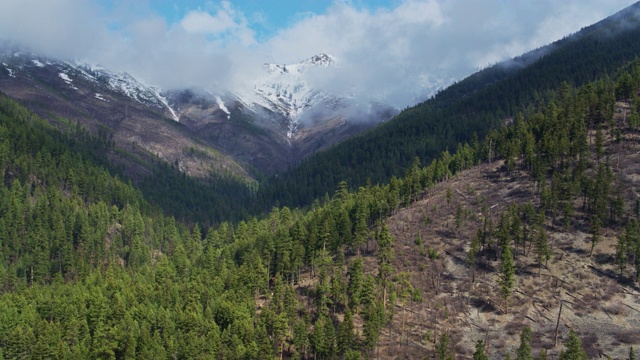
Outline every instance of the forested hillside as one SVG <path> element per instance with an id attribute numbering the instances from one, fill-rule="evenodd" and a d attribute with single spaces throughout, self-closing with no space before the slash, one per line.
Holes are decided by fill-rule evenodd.
<path id="1" fill-rule="evenodd" d="M 436 358 L 446 358 L 446 354 L 487 355 L 491 358 L 515 357 L 523 360 L 532 355 L 566 358 L 629 358 L 630 348 L 640 345 L 638 328 L 639 314 L 635 306 L 640 297 L 638 282 L 640 247 L 638 232 L 638 146 L 640 71 L 637 63 L 617 76 L 615 81 L 603 80 L 578 88 L 563 84 L 545 105 L 517 116 L 512 124 L 490 134 L 481 151 L 483 164 L 453 176 L 422 194 L 413 205 L 401 209 L 387 220 L 391 234 L 396 238 L 396 276 L 404 275 L 414 287 L 423 292 L 423 300 L 403 300 L 381 345 L 387 356 L 400 351 L 413 358 L 436 354 Z M 573 355 L 561 354 L 563 341 L 574 344 Z M 583 354 L 578 350 L 576 334 L 584 340 Z"/>
<path id="2" fill-rule="evenodd" d="M 341 180 L 347 180 L 352 187 L 364 185 L 369 179 L 373 184 L 387 182 L 393 176 L 400 177 L 416 156 L 428 163 L 443 151 L 454 152 L 459 142 L 473 143 L 475 138 L 483 139 L 490 129 L 498 128 L 509 118 L 513 118 L 517 113 L 543 101 L 564 81 L 576 87 L 607 75 L 612 76 L 616 69 L 637 57 L 640 52 L 640 17 L 640 4 L 635 4 L 615 15 L 585 29 L 574 35 L 510 61 L 498 64 L 475 74 L 444 90 L 428 101 L 405 110 L 391 121 L 337 145 L 329 150 L 306 159 L 298 166 L 272 179 L 260 189 L 259 196 L 266 205 L 276 198 L 283 205 L 305 205 L 333 190 Z"/>
<path id="3" fill-rule="evenodd" d="M 179 164 L 153 163 L 154 175 L 136 184 L 110 165 L 114 153 L 127 157 L 104 129 L 95 135 L 63 118 L 54 127 L 8 97 L 0 94 L 0 359 L 150 359 L 275 359 L 453 358 L 580 359 L 604 357 L 633 359 L 640 344 L 640 195 L 640 42 L 635 24 L 637 5 L 614 18 L 585 29 L 582 33 L 514 61 L 513 66 L 497 65 L 457 84 L 424 104 L 405 110 L 397 119 L 306 161 L 257 191 L 230 175 L 211 177 L 208 185 L 180 173 Z"/>
<path id="4" fill-rule="evenodd" d="M 635 62 L 620 70 L 612 81 L 606 78 L 576 89 L 565 83 L 548 96 L 551 101 L 518 115 L 512 123 L 489 133 L 483 141 L 458 145 L 455 153 L 445 152 L 424 168 L 416 158 L 401 178 L 392 178 L 388 184 L 362 186 L 355 192 L 348 191 L 348 183 L 341 182 L 335 194 L 305 211 L 275 208 L 261 220 L 253 219 L 206 229 L 182 224 L 147 203 L 139 191 L 96 165 L 102 161 L 84 146 L 109 146 L 108 139 L 92 138 L 79 128 L 64 135 L 6 97 L 0 102 L 0 162 L 3 178 L 0 200 L 1 277 L 0 314 L 0 347 L 4 358 L 203 358 L 270 359 L 277 356 L 309 358 L 345 358 L 386 357 L 398 349 L 389 345 L 411 339 L 419 357 L 435 355 L 438 359 L 487 351 L 480 341 L 476 350 L 465 344 L 464 327 L 453 317 L 470 306 L 463 293 L 449 292 L 452 283 L 442 272 L 450 252 L 438 250 L 444 240 L 460 245 L 470 271 L 484 277 L 483 297 L 471 292 L 466 297 L 490 303 L 495 317 L 520 315 L 513 302 L 515 284 L 533 276 L 517 269 L 531 260 L 539 273 L 557 250 L 546 243 L 560 228 L 590 233 L 588 258 L 596 245 L 619 233 L 621 241 L 612 257 L 621 282 L 637 293 L 637 261 L 640 248 L 637 233 L 637 206 L 633 195 L 633 177 L 623 178 L 616 162 L 617 148 L 636 145 L 639 114 L 640 66 Z M 479 216 L 459 203 L 452 221 L 456 230 L 479 225 L 476 237 L 459 236 L 464 230 L 438 232 L 442 240 L 413 237 L 413 259 L 402 257 L 407 231 L 398 232 L 397 216 L 435 189 L 476 164 L 505 164 L 500 172 L 528 177 L 535 186 L 530 198 L 503 212 Z M 410 333 L 401 325 L 412 319 L 402 310 L 431 312 L 436 317 Z M 562 333 L 568 347 L 562 358 L 585 358 L 574 333 Z M 444 224 L 435 216 L 416 222 L 424 229 Z M 531 336 L 540 340 L 540 330 L 534 326 L 533 333 L 523 333 L 525 356 Z M 563 347 L 552 347 L 544 340 L 533 343 L 536 354 L 543 347 L 554 353 Z M 613 263 L 608 260 L 593 265 L 606 274 Z M 579 238 L 569 239 L 566 248 L 580 247 Z M 444 294 L 454 294 L 457 300 L 443 305 Z M 616 98 L 626 111 L 616 115 Z M 509 352 L 504 346 L 491 355 Z M 450 189 L 445 198 L 455 198 Z"/>

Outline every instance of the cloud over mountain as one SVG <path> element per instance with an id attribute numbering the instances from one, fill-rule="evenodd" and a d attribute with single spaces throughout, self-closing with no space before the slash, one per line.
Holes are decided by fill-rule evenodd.
<path id="1" fill-rule="evenodd" d="M 619 10 L 633 2 L 629 0 L 569 0 L 561 2 L 550 0 L 535 1 L 473 0 L 438 1 L 434 0 L 407 0 L 395 2 L 393 7 L 367 7 L 351 1 L 336 1 L 323 13 L 300 14 L 292 22 L 266 38 L 259 40 L 254 28 L 261 16 L 243 13 L 233 2 L 207 3 L 204 7 L 191 9 L 176 20 L 168 19 L 153 10 L 148 2 L 64 0 L 5 0 L 0 3 L 0 39 L 23 45 L 35 52 L 50 56 L 77 59 L 132 73 L 149 82 L 166 88 L 191 87 L 230 89 L 249 86 L 264 62 L 293 63 L 322 52 L 331 54 L 340 60 L 335 72 L 310 79 L 320 89 L 347 92 L 356 89 L 366 89 L 369 93 L 399 107 L 404 107 L 431 94 L 435 90 L 480 68 L 554 41 Z"/>

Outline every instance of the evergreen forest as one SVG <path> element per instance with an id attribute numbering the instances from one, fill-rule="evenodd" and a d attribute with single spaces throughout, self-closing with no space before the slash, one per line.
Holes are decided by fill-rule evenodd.
<path id="1" fill-rule="evenodd" d="M 471 295 L 450 306 L 429 302 L 444 291 L 446 278 L 438 268 L 448 254 L 431 246 L 430 239 L 415 238 L 415 251 L 425 269 L 417 275 L 403 270 L 403 259 L 399 257 L 397 216 L 471 170 L 484 166 L 496 166 L 497 176 L 526 178 L 532 185 L 528 200 L 491 210 L 485 205 L 478 215 L 451 201 L 456 196 L 450 187 L 441 206 L 451 208 L 450 237 L 460 240 L 468 279 L 490 281 L 494 313 L 507 318 L 513 311 L 518 282 L 545 271 L 559 249 L 550 239 L 555 231 L 588 233 L 588 251 L 575 256 L 594 258 L 599 245 L 617 239 L 605 263 L 616 269 L 609 277 L 638 293 L 640 273 L 640 202 L 634 194 L 640 184 L 627 181 L 620 156 L 640 143 L 640 92 L 639 29 L 626 29 L 605 43 L 598 36 L 620 24 L 613 19 L 594 25 L 575 36 L 515 60 L 512 68 L 498 64 L 448 88 L 429 101 L 403 111 L 396 119 L 308 159 L 279 178 L 265 180 L 256 191 L 227 178 L 212 178 L 209 184 L 198 183 L 170 165 L 157 163 L 156 173 L 144 183 L 135 183 L 109 164 L 104 154 L 114 146 L 106 133 L 93 134 L 78 126 L 54 127 L 8 97 L 0 94 L 0 359 L 283 359 L 359 359 L 392 357 L 395 344 L 408 346 L 407 311 L 422 306 L 435 315 L 435 321 L 425 321 L 418 355 L 437 359 L 513 357 L 517 359 L 547 358 L 547 351 L 563 359 L 586 359 L 592 355 L 575 329 L 555 329 L 556 347 L 536 346 L 544 335 L 538 327 L 520 327 L 512 337 L 516 346 L 505 346 L 497 353 L 488 337 L 474 337 L 472 351 L 464 353 L 463 334 L 439 325 L 470 309 Z M 464 226 L 473 226 L 474 236 L 458 236 Z M 629 359 L 635 358 L 634 348 L 620 341 Z"/>

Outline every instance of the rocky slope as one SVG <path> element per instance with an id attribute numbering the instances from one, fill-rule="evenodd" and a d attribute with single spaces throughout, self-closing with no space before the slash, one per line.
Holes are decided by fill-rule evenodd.
<path id="1" fill-rule="evenodd" d="M 574 203 L 575 219 L 569 228 L 549 221 L 545 226 L 552 254 L 545 267 L 538 266 L 532 246 L 517 250 L 516 260 L 515 287 L 507 309 L 500 293 L 500 261 L 487 254 L 479 255 L 475 275 L 466 263 L 471 240 L 483 226 L 485 216 L 498 226 L 500 218 L 511 206 L 529 203 L 539 206 L 539 195 L 535 181 L 529 174 L 519 171 L 508 171 L 504 161 L 496 161 L 467 170 L 425 192 L 418 201 L 388 219 L 387 223 L 395 239 L 395 266 L 399 274 L 409 274 L 412 284 L 424 295 L 421 301 L 407 301 L 404 307 L 396 306 L 392 325 L 383 331 L 379 358 L 423 358 L 432 354 L 442 334 L 448 332 L 454 353 L 470 358 L 477 340 L 488 342 L 487 354 L 493 359 L 513 355 L 519 344 L 519 334 L 526 325 L 533 329 L 532 346 L 535 352 L 545 348 L 550 358 L 557 358 L 571 329 L 579 334 L 589 358 L 626 358 L 630 347 L 640 347 L 640 289 L 631 269 L 627 268 L 622 276 L 616 264 L 616 251 L 618 240 L 624 233 L 624 226 L 606 227 L 590 256 L 592 234 L 580 200 Z M 613 176 L 624 184 L 623 196 L 628 204 L 634 204 L 638 197 L 640 153 L 637 131 L 624 130 L 619 145 L 612 136 L 605 139 L 605 150 L 614 161 Z M 629 105 L 618 102 L 616 119 L 621 124 Z M 376 268 L 375 258 L 369 258 L 368 263 L 371 268 Z"/>
<path id="2" fill-rule="evenodd" d="M 250 177 L 250 173 L 272 174 L 284 170 L 307 155 L 360 132 L 395 115 L 395 109 L 375 103 L 358 104 L 347 98 L 313 89 L 305 80 L 305 74 L 313 70 L 328 70 L 335 62 L 329 55 L 318 55 L 294 65 L 264 65 L 264 76 L 257 79 L 254 88 L 235 93 L 187 90 L 164 90 L 146 83 L 127 73 L 115 72 L 98 66 L 49 59 L 23 52 L 6 52 L 0 58 L 0 91 L 20 101 L 40 114 L 51 119 L 64 118 L 93 130 L 103 127 L 114 134 L 114 139 L 120 148 L 132 153 L 141 160 L 129 165 L 139 173 L 147 172 L 141 164 L 150 161 L 149 155 L 180 165 L 181 169 L 194 176 L 203 177 L 210 171 L 228 173 L 243 177 Z M 186 154 L 191 147 L 208 154 L 206 159 L 192 159 Z"/>
<path id="3" fill-rule="evenodd" d="M 250 175 L 236 160 L 197 139 L 189 128 L 175 121 L 177 116 L 158 89 L 136 80 L 128 74 L 113 73 L 100 68 L 47 59 L 24 53 L 15 53 L 1 57 L 0 65 L 0 91 L 14 98 L 43 117 L 62 127 L 78 123 L 96 133 L 99 129 L 111 133 L 119 151 L 111 156 L 114 164 L 123 166 L 127 172 L 135 178 L 143 177 L 150 172 L 152 162 L 160 159 L 176 165 L 187 174 L 198 177 L 206 177 L 210 172 L 225 173 L 242 178 L 250 179 Z"/>
<path id="4" fill-rule="evenodd" d="M 306 156 L 363 131 L 394 116 L 398 110 L 373 100 L 359 101 L 351 94 L 339 94 L 315 89 L 310 78 L 332 71 L 336 65 L 336 58 L 326 54 L 319 54 L 294 64 L 285 65 L 275 64 L 263 64 L 262 75 L 257 78 L 252 87 L 218 94 L 213 90 L 195 91 L 191 90 L 169 91 L 168 97 L 180 115 L 180 121 L 197 130 L 207 142 L 217 144 L 230 153 L 234 154 L 266 173 L 278 172 L 297 162 Z"/>

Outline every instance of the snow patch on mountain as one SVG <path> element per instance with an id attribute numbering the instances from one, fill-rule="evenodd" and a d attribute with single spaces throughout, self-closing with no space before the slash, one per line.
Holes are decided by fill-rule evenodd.
<path id="1" fill-rule="evenodd" d="M 66 83 L 71 84 L 73 80 L 66 74 L 66 73 L 62 72 L 58 74 L 59 77 L 63 79 Z"/>
<path id="2" fill-rule="evenodd" d="M 289 120 L 286 138 L 291 139 L 294 135 L 303 113 L 314 106 L 325 100 L 329 100 L 334 96 L 317 90 L 309 83 L 308 76 L 311 71 L 324 71 L 335 65 L 336 60 L 332 55 L 320 54 L 294 64 L 275 64 L 267 63 L 263 65 L 263 75 L 256 79 L 251 89 L 236 90 L 236 95 L 243 104 L 251 109 L 257 106 L 265 108 L 282 115 Z"/>
<path id="3" fill-rule="evenodd" d="M 220 97 L 216 95 L 215 98 L 217 104 L 220 109 L 227 114 L 227 119 L 231 119 L 230 118 L 231 113 L 230 112 Z"/>
<path id="4" fill-rule="evenodd" d="M 60 72 L 58 75 L 63 81 L 73 89 L 75 90 L 79 90 L 78 89 L 77 87 L 73 85 L 73 80 L 69 77 L 67 73 L 63 72 Z"/>
<path id="5" fill-rule="evenodd" d="M 8 75 L 13 78 L 15 78 L 16 77 L 14 73 L 13 69 L 10 68 L 8 64 L 3 62 L 3 65 L 7 71 Z"/>
<path id="6" fill-rule="evenodd" d="M 75 64 L 67 63 L 76 69 L 86 80 L 104 85 L 109 89 L 122 94 L 144 105 L 167 109 L 174 121 L 179 121 L 179 115 L 173 108 L 162 94 L 162 90 L 156 86 L 149 85 L 142 81 L 125 72 L 118 73 L 109 71 L 98 65 L 80 64 Z"/>
<path id="7" fill-rule="evenodd" d="M 43 63 L 36 59 L 34 59 L 33 58 L 32 63 L 37 67 L 43 68 L 45 65 Z"/>
<path id="8" fill-rule="evenodd" d="M 157 88 L 152 88 L 153 92 L 154 91 L 157 98 L 169 111 L 171 114 L 173 119 L 177 122 L 179 122 L 179 116 L 176 112 L 169 104 L 167 100 L 164 96 L 162 96 L 159 89 Z"/>

